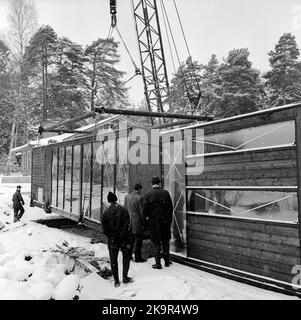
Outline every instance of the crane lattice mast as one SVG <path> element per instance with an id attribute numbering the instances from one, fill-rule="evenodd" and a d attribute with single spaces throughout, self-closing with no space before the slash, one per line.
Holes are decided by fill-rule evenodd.
<path id="1" fill-rule="evenodd" d="M 167 103 L 167 99 L 169 96 L 169 86 L 166 67 L 158 12 L 156 0 L 132 0 L 138 43 L 142 69 L 141 72 L 143 77 L 145 97 L 149 111 L 165 112 L 163 108 Z"/>

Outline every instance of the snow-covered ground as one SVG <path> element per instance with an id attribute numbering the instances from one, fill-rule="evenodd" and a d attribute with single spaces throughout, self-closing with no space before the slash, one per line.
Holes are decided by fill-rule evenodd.
<path id="1" fill-rule="evenodd" d="M 109 257 L 106 245 L 101 243 L 91 244 L 88 237 L 73 234 L 63 229 L 50 228 L 32 221 L 36 219 L 49 218 L 50 214 L 45 214 L 42 209 L 29 207 L 29 200 L 30 184 L 23 184 L 22 193 L 26 203 L 24 216 L 20 222 L 12 223 L 13 215 L 11 204 L 11 198 L 16 186 L 12 184 L 8 185 L 0 184 L 0 229 L 0 262 L 0 299 L 11 299 L 15 300 L 24 299 L 97 299 L 156 300 L 189 299 L 204 300 L 210 299 L 219 300 L 226 299 L 231 300 L 266 299 L 299 299 L 297 298 L 261 289 L 213 275 L 205 272 L 174 263 L 170 267 L 159 270 L 152 269 L 153 259 L 148 259 L 147 263 L 131 263 L 129 275 L 135 279 L 134 283 L 123 285 L 116 289 L 111 278 L 105 280 L 95 272 L 89 273 L 78 266 L 75 259 L 58 252 L 58 245 L 64 247 L 64 243 L 71 247 L 78 247 L 93 253 L 94 259 L 104 261 Z M 122 266 L 120 252 L 118 265 Z"/>

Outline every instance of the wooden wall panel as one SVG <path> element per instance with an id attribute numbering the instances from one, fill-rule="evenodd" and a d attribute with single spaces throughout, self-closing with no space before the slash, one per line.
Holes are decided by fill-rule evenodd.
<path id="1" fill-rule="evenodd" d="M 300 258 L 299 233 L 298 224 L 289 224 L 272 222 L 254 221 L 247 221 L 243 219 L 232 219 L 220 217 L 211 217 L 203 215 L 197 215 L 189 214 L 187 218 L 187 245 L 188 257 L 194 258 L 252 273 L 274 278 L 283 281 L 290 282 L 292 278 L 291 270 L 294 265 L 299 264 Z"/>
<path id="2" fill-rule="evenodd" d="M 32 151 L 32 174 L 31 183 L 32 193 L 32 197 L 34 200 L 38 200 L 38 189 L 41 188 L 43 189 L 43 195 L 44 197 L 45 177 L 45 148 L 34 148 Z"/>
<path id="3" fill-rule="evenodd" d="M 242 152 L 235 154 L 224 154 L 212 156 L 206 156 L 204 159 L 204 168 L 202 173 L 187 176 L 187 186 L 194 186 L 200 185 L 205 186 L 254 186 L 297 186 L 296 163 L 296 148 L 294 146 L 282 148 Z"/>

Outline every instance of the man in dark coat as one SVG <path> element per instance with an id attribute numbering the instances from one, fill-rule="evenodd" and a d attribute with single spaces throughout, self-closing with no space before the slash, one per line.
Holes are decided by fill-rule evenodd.
<path id="1" fill-rule="evenodd" d="M 12 199 L 13 203 L 14 217 L 14 222 L 16 222 L 20 220 L 23 215 L 25 211 L 23 207 L 24 203 L 25 205 L 23 198 L 21 194 L 21 187 L 19 184 L 16 189 L 16 191 L 13 195 Z"/>
<path id="2" fill-rule="evenodd" d="M 130 264 L 131 256 L 130 250 L 129 227 L 129 214 L 127 210 L 122 206 L 117 203 L 117 196 L 113 193 L 109 191 L 107 198 L 110 205 L 104 212 L 102 216 L 102 226 L 104 234 L 108 237 L 108 246 L 110 258 L 111 267 L 115 282 L 115 287 L 118 287 L 120 284 L 118 270 L 118 261 L 117 263 L 119 249 L 121 249 L 123 257 L 123 283 L 128 283 L 134 280 L 128 276 L 128 272 Z"/>
<path id="3" fill-rule="evenodd" d="M 135 258 L 135 262 L 145 262 L 146 260 L 142 258 L 142 252 L 141 254 L 142 249 L 143 241 L 144 221 L 142 213 L 142 196 L 141 198 L 142 185 L 138 182 L 134 187 L 133 192 L 125 196 L 124 205 L 128 211 L 130 216 L 130 229 L 131 251 L 131 256 L 134 249 Z"/>
<path id="4" fill-rule="evenodd" d="M 161 256 L 160 252 L 162 248 L 162 256 L 165 261 L 165 266 L 168 267 L 171 263 L 169 259 L 169 242 L 171 238 L 171 226 L 173 211 L 173 207 L 170 195 L 168 191 L 162 189 L 159 185 L 161 181 L 159 177 L 152 177 L 152 190 L 146 193 L 143 198 L 143 214 L 148 221 L 149 225 L 151 239 L 154 244 L 156 249 L 155 256 L 155 263 L 152 267 L 156 269 L 162 269 L 161 262 Z"/>

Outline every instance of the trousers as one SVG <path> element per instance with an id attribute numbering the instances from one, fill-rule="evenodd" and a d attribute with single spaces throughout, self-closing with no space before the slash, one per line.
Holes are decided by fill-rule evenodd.
<path id="1" fill-rule="evenodd" d="M 20 206 L 13 207 L 14 211 L 14 222 L 16 222 L 21 219 L 21 218 L 23 215 L 25 211 L 22 205 L 18 205 Z"/>
<path id="2" fill-rule="evenodd" d="M 143 238 L 143 234 L 131 234 L 130 241 L 130 247 L 131 257 L 134 252 L 135 258 L 135 260 L 140 260 L 142 257 L 142 252 Z"/>
<path id="3" fill-rule="evenodd" d="M 123 260 L 123 270 L 122 275 L 123 273 L 123 279 L 127 277 L 129 269 L 131 257 L 130 245 L 127 243 L 110 242 L 110 239 L 109 241 L 108 247 L 109 251 L 111 268 L 115 282 L 119 282 L 118 263 L 118 256 L 119 250 L 121 250 L 123 257 L 122 262 Z"/>
<path id="4" fill-rule="evenodd" d="M 163 240 L 153 240 L 152 242 L 154 243 L 155 249 L 155 260 L 157 265 L 160 265 L 161 263 L 161 259 L 162 257 L 165 261 L 165 262 L 169 263 L 169 258 L 170 245 L 170 241 L 165 239 L 161 239 Z"/>

